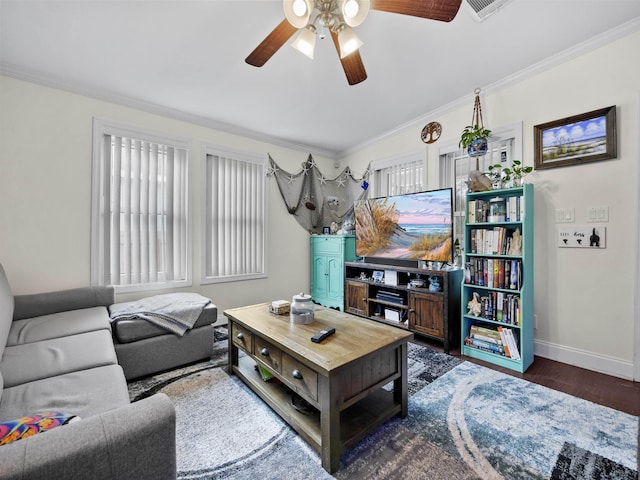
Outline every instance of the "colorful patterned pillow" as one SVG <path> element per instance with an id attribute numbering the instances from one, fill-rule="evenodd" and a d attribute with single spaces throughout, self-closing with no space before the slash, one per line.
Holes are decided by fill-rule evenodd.
<path id="1" fill-rule="evenodd" d="M 25 438 L 32 436 L 79 419 L 76 415 L 58 412 L 46 412 L 24 417 L 18 419 L 4 422 L 0 422 L 0 446 Z"/>

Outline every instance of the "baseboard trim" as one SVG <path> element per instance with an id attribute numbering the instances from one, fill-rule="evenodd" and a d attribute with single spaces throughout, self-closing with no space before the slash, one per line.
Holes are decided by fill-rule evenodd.
<path id="1" fill-rule="evenodd" d="M 634 366 L 632 362 L 628 362 L 612 357 L 602 355 L 598 355 L 591 352 L 538 340 L 534 340 L 534 354 L 538 356 L 605 374 L 629 380 L 633 380 Z"/>

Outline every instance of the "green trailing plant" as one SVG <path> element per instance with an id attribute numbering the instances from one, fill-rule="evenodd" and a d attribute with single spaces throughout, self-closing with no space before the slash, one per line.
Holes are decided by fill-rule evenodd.
<path id="1" fill-rule="evenodd" d="M 505 178 L 508 182 L 510 179 L 519 180 L 532 171 L 534 169 L 530 166 L 522 166 L 522 162 L 518 160 L 513 160 L 511 168 L 504 168 L 503 170 Z"/>
<path id="2" fill-rule="evenodd" d="M 488 171 L 486 174 L 490 179 L 493 185 L 499 184 L 503 181 L 508 179 L 505 174 L 506 170 L 507 169 L 503 169 L 501 163 L 496 164 L 488 166 Z"/>
<path id="3" fill-rule="evenodd" d="M 491 131 L 483 126 L 475 124 L 477 125 L 469 125 L 465 127 L 461 135 L 459 146 L 462 148 L 466 149 L 474 140 L 486 138 L 490 135 Z"/>

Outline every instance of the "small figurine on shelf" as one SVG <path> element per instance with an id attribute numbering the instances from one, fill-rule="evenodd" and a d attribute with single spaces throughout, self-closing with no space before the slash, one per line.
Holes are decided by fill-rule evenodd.
<path id="1" fill-rule="evenodd" d="M 478 293 L 477 292 L 473 292 L 473 297 L 471 301 L 469 301 L 467 306 L 469 315 L 472 315 L 477 317 L 480 316 L 482 308 L 481 307 L 480 297 Z"/>
<path id="2" fill-rule="evenodd" d="M 429 277 L 429 291 L 434 292 L 438 292 L 441 290 L 440 281 L 440 277 L 436 275 L 433 275 Z"/>
<path id="3" fill-rule="evenodd" d="M 516 256 L 522 254 L 522 237 L 519 229 L 516 229 L 513 234 L 510 243 L 508 254 Z"/>

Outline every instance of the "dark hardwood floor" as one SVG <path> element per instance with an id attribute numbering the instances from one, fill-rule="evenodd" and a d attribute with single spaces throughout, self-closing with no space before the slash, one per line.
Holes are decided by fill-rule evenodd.
<path id="1" fill-rule="evenodd" d="M 533 364 L 523 374 L 485 362 L 461 355 L 459 349 L 449 352 L 453 356 L 482 365 L 525 380 L 529 381 L 608 407 L 636 416 L 640 416 L 640 383 L 622 379 L 536 356 Z M 416 336 L 413 342 L 441 351 L 443 346 L 428 341 L 422 337 Z"/>

